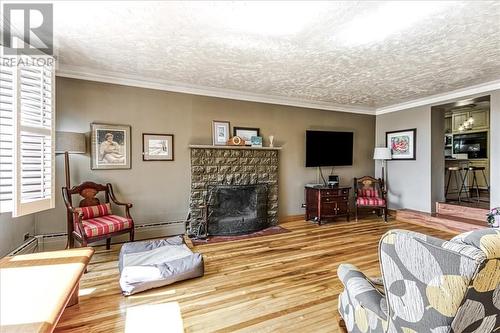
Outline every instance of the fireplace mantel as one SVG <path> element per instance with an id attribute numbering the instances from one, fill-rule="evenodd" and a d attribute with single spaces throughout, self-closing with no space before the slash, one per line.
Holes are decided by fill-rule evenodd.
<path id="1" fill-rule="evenodd" d="M 242 146 L 222 145 L 198 145 L 192 144 L 188 146 L 191 149 L 237 149 L 264 150 L 280 150 L 283 148 L 281 147 L 262 147 Z"/>

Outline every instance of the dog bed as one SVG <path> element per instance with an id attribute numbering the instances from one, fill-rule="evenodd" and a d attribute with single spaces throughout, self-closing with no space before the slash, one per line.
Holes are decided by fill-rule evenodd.
<path id="1" fill-rule="evenodd" d="M 123 294 L 127 296 L 150 289 L 159 287 L 171 284 L 175 282 L 193 278 L 203 276 L 204 272 L 204 266 L 202 254 L 192 252 L 186 245 L 182 236 L 176 236 L 164 239 L 127 243 L 122 246 L 119 257 L 120 284 Z"/>

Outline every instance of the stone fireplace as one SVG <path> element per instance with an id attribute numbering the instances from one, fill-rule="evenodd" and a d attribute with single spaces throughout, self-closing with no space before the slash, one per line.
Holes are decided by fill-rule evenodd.
<path id="1" fill-rule="evenodd" d="M 239 235 L 261 230 L 268 227 L 278 225 L 278 182 L 279 148 L 258 148 L 231 146 L 218 147 L 214 146 L 191 145 L 191 187 L 190 210 L 191 216 L 188 227 L 188 232 L 198 237 L 200 227 L 206 227 L 209 235 Z M 206 226 L 203 226 L 204 221 L 208 222 Z"/>

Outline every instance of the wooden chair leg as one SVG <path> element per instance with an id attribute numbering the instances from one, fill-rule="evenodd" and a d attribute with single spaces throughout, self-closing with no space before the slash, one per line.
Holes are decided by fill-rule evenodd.
<path id="1" fill-rule="evenodd" d="M 384 222 L 386 222 L 387 224 L 388 220 L 388 210 L 386 206 L 384 209 Z"/>
<path id="2" fill-rule="evenodd" d="M 133 242 L 134 240 L 135 235 L 134 234 L 134 229 L 133 227 L 130 231 L 130 241 Z"/>
<path id="3" fill-rule="evenodd" d="M 355 211 L 355 219 L 357 223 L 358 221 L 358 207 L 356 204 Z"/>
<path id="4" fill-rule="evenodd" d="M 86 238 L 82 237 L 81 241 L 80 242 L 80 247 L 87 247 L 88 244 Z M 86 266 L 84 272 L 85 275 L 88 271 L 88 266 Z"/>
<path id="5" fill-rule="evenodd" d="M 111 242 L 111 238 L 107 238 L 106 241 L 106 250 L 110 250 Z"/>

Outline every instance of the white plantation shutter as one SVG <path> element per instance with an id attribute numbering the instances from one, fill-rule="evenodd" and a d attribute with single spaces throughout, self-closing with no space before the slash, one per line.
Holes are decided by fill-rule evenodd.
<path id="1" fill-rule="evenodd" d="M 14 136 L 14 118 L 16 97 L 14 92 L 15 78 L 16 72 L 15 68 L 2 65 L 0 67 L 0 212 L 7 212 L 13 210 L 13 197 L 14 151 L 13 146 Z"/>
<path id="2" fill-rule="evenodd" d="M 10 108 L 10 113 L 6 110 L 6 126 L 2 126 L 2 160 L 0 164 L 2 168 L 1 184 L 2 196 L 2 206 L 1 211 L 9 210 L 10 206 L 14 216 L 25 215 L 54 207 L 54 104 L 54 71 L 52 67 L 44 66 L 19 65 L 18 67 L 5 68 L 6 85 L 11 80 L 13 89 L 2 89 L 2 98 L 4 94 L 7 101 L 11 98 L 12 103 L 5 103 L 5 109 Z M 8 76 L 8 68 L 12 74 Z"/>

